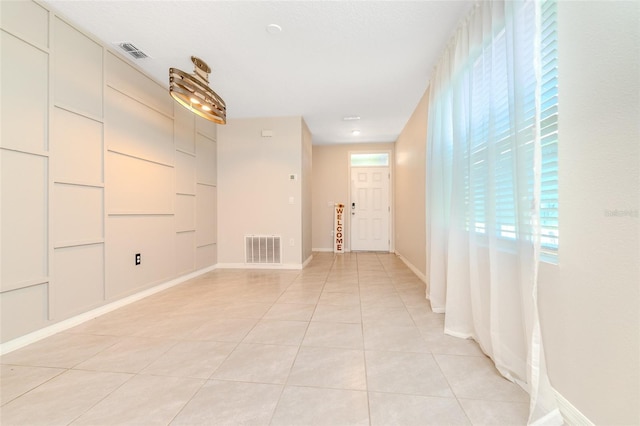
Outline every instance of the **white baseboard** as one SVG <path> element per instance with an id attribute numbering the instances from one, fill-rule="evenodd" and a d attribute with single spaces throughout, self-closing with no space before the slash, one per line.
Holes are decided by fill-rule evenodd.
<path id="1" fill-rule="evenodd" d="M 257 264 L 235 263 L 217 263 L 217 269 L 247 269 L 280 270 L 301 270 L 303 266 L 302 264 Z"/>
<path id="2" fill-rule="evenodd" d="M 302 269 L 303 269 L 310 263 L 313 258 L 313 256 L 312 254 L 303 262 L 301 270 Z"/>
<path id="3" fill-rule="evenodd" d="M 571 426 L 575 425 L 584 426 L 594 426 L 594 423 L 592 422 L 582 413 L 575 407 L 555 389 L 552 389 L 561 414 L 567 424 Z"/>
<path id="4" fill-rule="evenodd" d="M 396 251 L 395 253 L 405 264 L 413 273 L 425 283 L 427 282 L 427 280 L 425 274 L 418 270 L 411 262 L 399 253 Z"/>
<path id="5" fill-rule="evenodd" d="M 334 251 L 333 248 L 312 248 L 312 251 L 315 252 L 332 252 Z"/>
<path id="6" fill-rule="evenodd" d="M 85 322 L 147 297 L 167 289 L 213 270 L 217 269 L 217 265 L 212 265 L 147 289 L 75 316 L 61 321 L 4 343 L 0 344 L 0 355 L 3 355 L 43 339 L 81 324 Z"/>

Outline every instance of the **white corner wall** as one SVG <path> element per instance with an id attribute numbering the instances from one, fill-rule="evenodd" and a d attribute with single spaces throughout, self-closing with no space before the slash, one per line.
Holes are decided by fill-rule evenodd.
<path id="1" fill-rule="evenodd" d="M 301 189 L 302 207 L 302 259 L 303 263 L 310 261 L 312 254 L 312 202 L 313 186 L 312 181 L 313 177 L 312 168 L 313 163 L 312 150 L 312 135 L 305 121 L 302 119 L 302 185 Z"/>
<path id="2" fill-rule="evenodd" d="M 640 208 L 640 3 L 636 1 L 624 2 L 562 2 L 558 3 L 559 71 L 559 192 L 560 236 L 558 265 L 544 264 L 540 272 L 540 294 L 541 322 L 549 374 L 552 385 L 570 405 L 568 413 L 574 413 L 573 422 L 586 418 L 595 424 L 618 425 L 640 424 L 640 220 L 638 216 Z"/>
<path id="3" fill-rule="evenodd" d="M 0 152 L 1 225 L 0 338 L 3 343 L 195 271 L 215 265 L 217 254 L 217 193 L 216 126 L 189 113 L 172 101 L 165 87 L 152 80 L 86 32 L 37 2 L 0 2 L 0 45 L 2 106 Z M 134 254 L 141 253 L 142 265 L 134 266 Z"/>
<path id="4" fill-rule="evenodd" d="M 303 169 L 303 136 L 302 117 L 292 117 L 229 119 L 227 125 L 218 127 L 219 184 L 219 267 L 245 267 L 244 235 L 276 235 L 281 237 L 282 249 L 282 268 L 301 268 L 303 261 L 302 232 L 303 201 L 302 188 L 304 176 Z M 272 136 L 262 137 L 263 130 L 272 132 Z"/>
<path id="5" fill-rule="evenodd" d="M 426 265 L 426 157 L 427 119 L 429 92 L 426 91 L 417 106 L 398 138 L 395 145 L 395 251 L 414 271 L 425 283 L 427 274 Z"/>

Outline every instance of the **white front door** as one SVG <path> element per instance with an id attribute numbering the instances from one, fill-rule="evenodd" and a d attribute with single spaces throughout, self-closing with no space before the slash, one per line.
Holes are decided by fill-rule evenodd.
<path id="1" fill-rule="evenodd" d="M 352 167 L 351 172 L 351 201 L 347 208 L 351 215 L 351 251 L 389 251 L 390 246 L 389 239 L 389 219 L 390 215 L 389 186 L 390 176 L 388 167 Z"/>

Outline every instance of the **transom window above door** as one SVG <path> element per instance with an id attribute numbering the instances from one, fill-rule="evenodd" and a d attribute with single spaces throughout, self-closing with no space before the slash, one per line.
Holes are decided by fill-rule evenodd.
<path id="1" fill-rule="evenodd" d="M 350 156 L 350 167 L 384 167 L 389 166 L 389 153 L 351 153 Z"/>

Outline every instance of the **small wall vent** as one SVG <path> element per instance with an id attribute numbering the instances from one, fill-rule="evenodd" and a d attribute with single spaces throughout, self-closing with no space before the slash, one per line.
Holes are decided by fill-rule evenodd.
<path id="1" fill-rule="evenodd" d="M 245 260 L 247 264 L 281 264 L 281 236 L 265 235 L 245 235 Z"/>
<path id="2" fill-rule="evenodd" d="M 146 58 L 149 56 L 133 44 L 129 42 L 122 42 L 124 43 L 119 43 L 118 46 L 127 53 L 136 59 L 141 59 Z"/>

